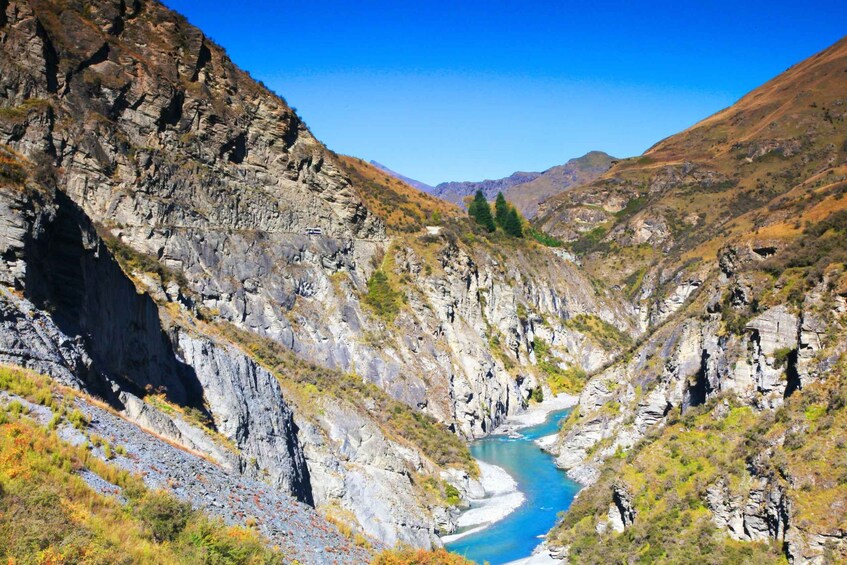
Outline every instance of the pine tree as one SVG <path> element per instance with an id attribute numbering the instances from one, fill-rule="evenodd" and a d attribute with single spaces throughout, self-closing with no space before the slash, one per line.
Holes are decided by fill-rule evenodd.
<path id="1" fill-rule="evenodd" d="M 523 237 L 523 229 L 521 220 L 519 214 L 515 208 L 510 206 L 505 216 L 503 226 L 504 232 L 511 236 L 518 238 Z"/>
<path id="2" fill-rule="evenodd" d="M 468 216 L 478 222 L 477 218 L 479 207 L 479 203 L 477 199 L 473 198 L 468 205 Z"/>
<path id="3" fill-rule="evenodd" d="M 504 197 L 502 192 L 498 192 L 498 194 L 495 203 L 495 218 L 496 222 L 501 228 L 505 228 L 506 217 L 509 211 L 509 206 Z"/>
<path id="4" fill-rule="evenodd" d="M 478 190 L 473 200 L 468 208 L 468 215 L 476 220 L 475 221 L 489 232 L 494 232 L 496 228 L 489 204 L 481 190 Z"/>

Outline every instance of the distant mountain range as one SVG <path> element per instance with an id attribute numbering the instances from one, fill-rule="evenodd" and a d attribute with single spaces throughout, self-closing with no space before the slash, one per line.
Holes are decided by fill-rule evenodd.
<path id="1" fill-rule="evenodd" d="M 435 188 L 422 182 L 416 180 L 403 175 L 372 159 L 369 163 L 376 168 L 386 173 L 395 178 L 400 180 L 417 189 L 430 194 L 434 194 Z"/>
<path id="2" fill-rule="evenodd" d="M 507 199 L 515 204 L 524 216 L 531 218 L 535 216 L 541 202 L 572 187 L 593 181 L 608 170 L 616 159 L 602 151 L 592 151 L 581 157 L 569 160 L 566 164 L 553 167 L 542 172 L 527 172 L 519 171 L 500 179 L 476 181 L 454 181 L 441 183 L 434 187 L 405 176 L 375 161 L 371 161 L 372 165 L 414 187 L 462 207 L 466 198 L 481 190 L 488 200 L 493 200 L 499 192 L 503 192 Z"/>

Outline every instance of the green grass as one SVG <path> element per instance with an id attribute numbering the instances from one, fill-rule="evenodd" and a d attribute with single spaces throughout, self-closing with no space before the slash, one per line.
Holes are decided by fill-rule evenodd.
<path id="1" fill-rule="evenodd" d="M 230 564 L 277 563 L 283 557 L 268 547 L 267 542 L 251 530 L 225 526 L 222 522 L 195 511 L 163 492 L 148 492 L 141 478 L 95 458 L 85 445 L 74 447 L 60 440 L 54 432 L 7 406 L 0 408 L 0 540 L 0 561 L 12 563 L 225 563 Z M 119 487 L 128 503 L 123 505 L 113 498 L 101 495 L 92 490 L 76 472 L 84 467 Z M 0 376 L 4 390 L 18 394 L 30 377 L 36 388 L 44 384 L 44 377 L 3 367 Z"/>
<path id="2" fill-rule="evenodd" d="M 634 215 L 645 207 L 647 203 L 647 196 L 639 196 L 629 200 L 623 209 L 614 214 L 619 219 L 625 219 Z"/>
<path id="3" fill-rule="evenodd" d="M 41 112 L 51 106 L 50 100 L 39 98 L 31 98 L 26 100 L 18 106 L 14 107 L 10 107 L 0 108 L 0 120 L 19 122 L 28 116 L 32 112 Z"/>
<path id="4" fill-rule="evenodd" d="M 758 412 L 727 397 L 715 399 L 682 415 L 672 414 L 665 429 L 654 432 L 629 451 L 606 461 L 599 482 L 583 490 L 552 534 L 555 543 L 571 545 L 571 560 L 582 563 L 634 562 L 639 563 L 742 563 L 786 563 L 780 544 L 736 542 L 714 526 L 705 495 L 707 488 L 722 479 L 733 496 L 746 497 L 754 483 L 750 469 L 786 491 L 791 501 L 793 526 L 810 533 L 826 533 L 847 528 L 847 516 L 839 509 L 847 505 L 847 441 L 843 438 L 847 423 L 847 358 L 843 354 L 831 372 L 788 398 L 780 409 Z M 630 494 L 637 514 L 633 525 L 620 534 L 609 532 L 598 535 L 594 526 L 607 515 L 613 485 L 623 485 Z M 847 560 L 847 550 L 832 548 L 829 563 Z"/>
<path id="5" fill-rule="evenodd" d="M 603 251 L 608 250 L 608 244 L 604 243 L 602 239 L 606 236 L 607 230 L 604 226 L 598 226 L 583 235 L 578 239 L 570 244 L 573 252 L 579 255 L 584 255 L 596 251 Z"/>
<path id="6" fill-rule="evenodd" d="M 632 300 L 637 296 L 641 289 L 643 284 L 643 280 L 647 272 L 647 267 L 642 267 L 629 275 L 624 281 L 625 287 L 624 292 L 628 299 Z"/>
<path id="7" fill-rule="evenodd" d="M 557 248 L 563 246 L 564 242 L 540 230 L 530 227 L 528 229 L 529 235 L 539 243 L 545 246 Z"/>
<path id="8" fill-rule="evenodd" d="M 632 338 L 604 320 L 593 314 L 580 314 L 566 321 L 567 326 L 580 332 L 592 339 L 605 350 L 615 352 L 630 348 L 633 344 Z"/>
<path id="9" fill-rule="evenodd" d="M 364 302 L 373 309 L 376 314 L 385 320 L 390 322 L 394 320 L 399 312 L 402 304 L 402 294 L 393 288 L 386 273 L 382 270 L 377 270 L 372 274 L 367 283 L 367 293 L 364 298 Z"/>
<path id="10" fill-rule="evenodd" d="M 536 356 L 537 366 L 542 373 L 547 383 L 554 395 L 562 392 L 577 393 L 581 391 L 588 379 L 587 373 L 580 367 L 572 367 L 564 368 L 560 367 L 556 358 L 553 354 L 549 344 L 536 336 L 533 341 L 533 350 Z M 533 399 L 538 401 L 543 400 L 543 395 L 538 388 L 539 393 L 533 393 Z"/>

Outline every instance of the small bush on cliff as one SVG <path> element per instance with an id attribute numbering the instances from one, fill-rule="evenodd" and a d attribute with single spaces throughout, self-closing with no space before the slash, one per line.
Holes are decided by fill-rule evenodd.
<path id="1" fill-rule="evenodd" d="M 182 272 L 171 269 L 162 264 L 159 260 L 152 256 L 138 251 L 125 243 L 119 238 L 112 235 L 104 226 L 96 226 L 98 234 L 124 271 L 130 274 L 135 271 L 157 275 L 164 285 L 174 281 L 181 288 L 186 289 L 188 285 L 187 280 Z"/>
<path id="2" fill-rule="evenodd" d="M 393 321 L 396 316 L 399 312 L 401 303 L 401 294 L 393 289 L 385 272 L 381 270 L 376 270 L 367 282 L 368 291 L 364 301 L 375 310 L 379 316 L 389 321 Z"/>
<path id="3" fill-rule="evenodd" d="M 533 341 L 533 350 L 536 356 L 537 366 L 542 372 L 549 387 L 554 395 L 562 392 L 579 393 L 587 380 L 587 373 L 579 367 L 562 368 L 552 352 L 549 343 L 537 337 Z M 534 393 L 534 398 L 539 401 L 544 399 L 540 386 Z"/>
<path id="4" fill-rule="evenodd" d="M 572 318 L 566 322 L 567 326 L 580 332 L 591 338 L 606 350 L 615 351 L 632 346 L 632 338 L 622 332 L 614 326 L 593 314 L 581 314 Z"/>
<path id="5" fill-rule="evenodd" d="M 575 241 L 571 245 L 572 251 L 577 254 L 582 255 L 597 251 L 607 251 L 609 247 L 608 243 L 603 242 L 603 239 L 606 235 L 606 227 L 600 226 L 591 230 Z"/>
<path id="6" fill-rule="evenodd" d="M 182 502 L 163 492 L 149 492 L 139 503 L 137 509 L 138 514 L 151 533 L 154 540 L 158 542 L 171 541 L 177 537 L 184 529 L 191 515 L 191 506 Z"/>
<path id="7" fill-rule="evenodd" d="M 0 154 L 0 181 L 5 181 L 12 185 L 23 185 L 27 177 L 26 171 L 22 165 L 18 161 Z"/>
<path id="8" fill-rule="evenodd" d="M 539 243 L 545 246 L 557 248 L 557 247 L 561 247 L 565 244 L 560 240 L 542 231 L 533 228 L 529 228 L 528 231 L 529 235 Z"/>

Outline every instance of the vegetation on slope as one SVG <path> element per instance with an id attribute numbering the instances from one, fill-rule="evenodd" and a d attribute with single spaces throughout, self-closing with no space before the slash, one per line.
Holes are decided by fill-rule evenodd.
<path id="1" fill-rule="evenodd" d="M 185 292 L 187 291 L 187 279 L 183 273 L 169 268 L 163 264 L 154 256 L 140 252 L 123 242 L 119 237 L 115 237 L 107 228 L 101 225 L 96 225 L 97 233 L 126 274 L 131 277 L 136 272 L 149 274 L 157 276 L 165 287 L 173 281 Z"/>
<path id="2" fill-rule="evenodd" d="M 574 252 L 584 255 L 584 266 L 596 277 L 622 286 L 626 278 L 646 268 L 666 276 L 693 258 L 712 261 L 721 247 L 734 240 L 792 240 L 807 221 L 815 222 L 828 213 L 847 208 L 843 197 L 847 180 L 847 116 L 843 95 L 847 76 L 843 71 L 847 55 L 847 40 L 843 40 L 823 52 L 799 64 L 742 98 L 738 103 L 657 144 L 640 157 L 622 160 L 596 181 L 570 190 L 548 201 L 536 222 L 559 238 L 569 241 Z M 662 253 L 657 255 L 631 253 L 645 242 Z"/>
<path id="3" fill-rule="evenodd" d="M 502 193 L 498 193 L 495 203 L 493 214 L 489 203 L 481 190 L 478 190 L 468 207 L 468 217 L 472 219 L 488 233 L 494 233 L 498 227 L 506 234 L 514 238 L 522 238 L 524 234 L 523 220 L 515 207 L 506 201 Z"/>
<path id="4" fill-rule="evenodd" d="M 460 215 L 459 209 L 451 204 L 417 190 L 398 179 L 357 158 L 339 155 L 339 160 L 345 173 L 350 179 L 354 187 L 365 202 L 369 210 L 384 221 L 390 232 L 419 232 L 425 225 L 440 225 L 445 219 Z"/>
<path id="5" fill-rule="evenodd" d="M 572 558 L 585 563 L 636 562 L 686 563 L 704 559 L 711 563 L 785 563 L 779 544 L 736 542 L 715 525 L 706 497 L 706 489 L 723 481 L 731 495 L 745 497 L 757 484 L 754 476 L 765 480 L 770 488 L 784 488 L 792 502 L 791 524 L 805 531 L 827 531 L 847 528 L 847 516 L 840 509 L 847 505 L 847 443 L 842 432 L 847 426 L 847 358 L 843 355 L 826 379 L 812 384 L 788 398 L 785 405 L 774 411 L 757 412 L 734 402 L 731 397 L 716 397 L 706 404 L 673 416 L 665 428 L 646 438 L 632 450 L 607 462 L 600 480 L 582 492 L 551 536 L 555 543 L 570 545 Z M 632 525 L 619 534 L 610 530 L 598 535 L 594 525 L 606 518 L 615 486 L 622 487 L 631 494 L 635 517 Z M 837 555 L 831 551 L 826 562 L 841 562 L 847 555 Z"/>
<path id="6" fill-rule="evenodd" d="M 396 549 L 386 550 L 376 556 L 372 562 L 372 565 L 472 565 L 472 562 L 459 555 L 440 549 L 429 551 L 421 549 L 400 548 Z"/>
<path id="7" fill-rule="evenodd" d="M 18 186 L 22 186 L 25 182 L 27 178 L 27 172 L 21 160 L 15 153 L 8 149 L 4 145 L 0 145 L 0 182 L 7 185 Z"/>
<path id="8" fill-rule="evenodd" d="M 621 331 L 616 327 L 593 314 L 580 314 L 567 321 L 566 325 L 588 336 L 606 350 L 613 351 L 623 351 L 632 346 L 633 342 L 632 338 Z"/>
<path id="9" fill-rule="evenodd" d="M 742 334 L 748 321 L 758 313 L 775 306 L 785 304 L 795 309 L 803 307 L 806 295 L 826 278 L 828 295 L 822 296 L 824 304 L 833 306 L 834 294 L 847 294 L 847 209 L 833 213 L 817 223 L 811 223 L 782 249 L 773 248 L 773 254 L 765 260 L 748 262 L 741 268 L 750 295 L 746 304 L 734 304 L 733 289 L 726 289 L 720 309 L 724 331 L 738 335 Z M 819 314 L 825 319 L 832 313 L 825 306 Z"/>
<path id="10" fill-rule="evenodd" d="M 536 336 L 533 340 L 533 350 L 536 356 L 537 366 L 554 395 L 564 392 L 578 394 L 584 386 L 588 378 L 587 373 L 581 368 L 577 366 L 562 368 L 558 359 L 554 356 L 548 343 Z M 544 398 L 539 396 L 536 400 L 540 401 Z"/>
<path id="11" fill-rule="evenodd" d="M 825 269 L 833 265 L 841 265 L 847 268 L 847 210 L 838 210 L 821 221 L 807 226 L 803 233 L 783 249 L 764 262 L 763 268 L 772 275 L 778 276 L 790 269 L 803 269 L 806 274 L 804 287 L 796 289 L 800 294 L 821 280 Z"/>
<path id="12" fill-rule="evenodd" d="M 400 309 L 402 301 L 402 293 L 393 289 L 386 273 L 382 270 L 376 270 L 371 276 L 367 282 L 368 291 L 364 298 L 365 303 L 371 307 L 377 315 L 389 322 L 394 320 Z"/>
<path id="13" fill-rule="evenodd" d="M 0 559 L 15 563 L 221 563 L 277 563 L 283 557 L 268 547 L 263 539 L 251 530 L 227 526 L 198 512 L 167 494 L 146 489 L 141 478 L 103 462 L 92 454 L 86 445 L 75 447 L 59 439 L 55 431 L 56 416 L 46 428 L 26 416 L 26 409 L 20 402 L 0 402 L 0 540 Z M 63 413 L 63 408 L 54 401 L 49 379 L 18 369 L 0 366 L 0 388 L 51 408 L 57 416 Z M 76 472 L 87 469 L 120 488 L 127 504 L 94 492 Z"/>
<path id="14" fill-rule="evenodd" d="M 326 395 L 351 404 L 380 424 L 387 436 L 408 442 L 420 449 L 422 453 L 441 466 L 454 466 L 462 468 L 475 475 L 479 472 L 466 446 L 460 439 L 432 417 L 422 413 L 390 397 L 386 392 L 359 376 L 321 367 L 298 359 L 293 353 L 274 341 L 240 329 L 228 324 L 218 324 L 218 329 L 225 338 L 240 345 L 275 375 L 286 388 L 295 387 L 301 396 L 307 398 L 317 395 Z M 308 406 L 303 405 L 300 409 L 307 410 Z"/>
<path id="15" fill-rule="evenodd" d="M 495 231 L 497 227 L 489 204 L 482 191 L 478 190 L 473 199 L 468 206 L 468 216 L 472 219 L 486 231 L 490 233 Z"/>

